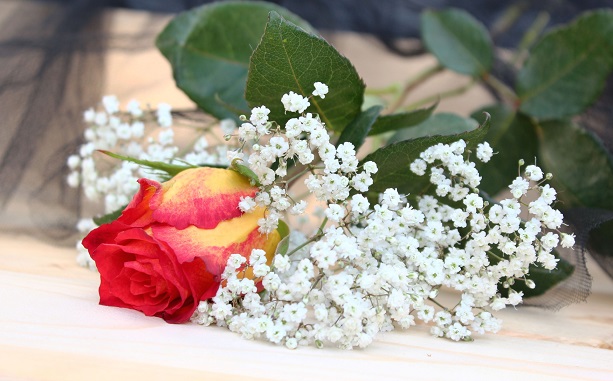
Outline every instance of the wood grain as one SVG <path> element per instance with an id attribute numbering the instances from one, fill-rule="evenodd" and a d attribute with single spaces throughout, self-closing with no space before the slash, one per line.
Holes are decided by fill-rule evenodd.
<path id="1" fill-rule="evenodd" d="M 391 380 L 412 378 L 421 380 L 466 379 L 613 380 L 613 351 L 609 350 L 613 341 L 613 299 L 611 295 L 596 294 L 585 304 L 572 306 L 557 313 L 528 308 L 503 311 L 504 329 L 497 335 L 478 336 L 474 343 L 457 343 L 431 337 L 425 327 L 414 327 L 409 330 L 379 335 L 375 343 L 365 350 L 343 351 L 332 348 L 320 350 L 309 348 L 290 350 L 262 342 L 244 340 L 227 330 L 215 327 L 201 327 L 194 324 L 170 325 L 157 318 L 148 318 L 134 311 L 97 305 L 98 275 L 75 265 L 73 249 L 55 247 L 25 236 L 0 236 L 0 379 L 13 380 L 196 379 L 219 380 L 250 379 L 258 380 L 313 379 Z"/>

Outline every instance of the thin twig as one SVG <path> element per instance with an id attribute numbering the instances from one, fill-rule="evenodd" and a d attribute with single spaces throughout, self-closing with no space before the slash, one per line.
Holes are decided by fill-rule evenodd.
<path id="1" fill-rule="evenodd" d="M 404 103 L 411 92 L 413 90 L 418 86 L 436 74 L 440 72 L 445 68 L 438 64 L 434 66 L 426 69 L 407 81 L 404 87 L 402 92 L 390 107 L 389 107 L 387 112 L 391 114 L 401 107 Z"/>
<path id="2" fill-rule="evenodd" d="M 416 109 L 424 105 L 432 103 L 438 101 L 442 99 L 453 97 L 464 93 L 475 85 L 476 81 L 473 79 L 466 84 L 450 90 L 428 97 L 424 98 L 405 107 L 403 109 L 408 111 Z"/>
<path id="3" fill-rule="evenodd" d="M 488 74 L 482 77 L 483 81 L 493 88 L 495 90 L 505 99 L 512 105 L 515 106 L 518 104 L 518 98 L 515 92 L 511 88 L 495 77 L 490 74 Z"/>
<path id="4" fill-rule="evenodd" d="M 550 19 L 550 15 L 546 12 L 540 12 L 534 21 L 526 31 L 523 36 L 518 46 L 513 55 L 511 63 L 515 66 L 519 65 L 525 58 L 529 49 L 533 45 L 536 40 L 541 34 L 548 24 Z"/>

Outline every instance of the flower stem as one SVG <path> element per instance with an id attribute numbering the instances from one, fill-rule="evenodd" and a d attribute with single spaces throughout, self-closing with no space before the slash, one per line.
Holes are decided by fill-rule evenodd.
<path id="1" fill-rule="evenodd" d="M 366 88 L 365 93 L 368 95 L 379 95 L 396 94 L 400 92 L 400 88 L 399 84 L 395 83 L 394 84 L 381 88 Z"/>
<path id="2" fill-rule="evenodd" d="M 495 39 L 499 36 L 504 34 L 518 21 L 519 17 L 523 14 L 527 7 L 526 2 L 516 2 L 511 5 L 504 10 L 502 14 L 493 24 L 490 30 L 491 39 Z"/>
<path id="3" fill-rule="evenodd" d="M 493 88 L 497 92 L 505 99 L 509 102 L 514 106 L 518 104 L 518 98 L 514 91 L 509 87 L 501 81 L 492 75 L 488 74 L 482 77 L 483 81 Z"/>
<path id="4" fill-rule="evenodd" d="M 325 217 L 320 226 L 318 229 L 318 235 L 323 235 L 323 229 L 327 223 L 328 221 L 328 217 Z"/>
<path id="5" fill-rule="evenodd" d="M 428 301 L 429 300 L 438 306 L 446 311 L 448 311 L 448 308 L 444 306 L 438 302 L 433 298 L 428 297 Z"/>
<path id="6" fill-rule="evenodd" d="M 322 222 L 322 223 L 318 229 L 318 232 L 306 241 L 294 249 L 285 255 L 290 256 L 304 247 L 322 237 L 323 235 L 323 229 L 328 221 L 328 219 L 326 216 Z"/>
<path id="7" fill-rule="evenodd" d="M 438 101 L 442 99 L 453 97 L 464 93 L 475 85 L 476 81 L 473 79 L 466 84 L 432 96 L 424 98 L 405 107 L 404 106 L 404 110 L 410 111 L 418 108 L 421 106 Z"/>
<path id="8" fill-rule="evenodd" d="M 492 257 L 500 261 L 503 261 L 504 259 L 490 251 L 487 251 L 487 254 Z"/>
<path id="9" fill-rule="evenodd" d="M 523 36 L 512 58 L 511 63 L 515 66 L 520 64 L 525 59 L 529 49 L 547 26 L 550 19 L 550 15 L 546 12 L 540 12 L 537 16 L 534 21 L 526 31 Z"/>
<path id="10" fill-rule="evenodd" d="M 289 187 L 291 183 L 295 180 L 299 178 L 310 171 L 310 168 L 306 167 L 301 171 L 297 173 L 294 174 L 293 172 L 292 177 L 284 181 L 288 184 L 288 188 Z"/>
<path id="11" fill-rule="evenodd" d="M 400 108 L 406 100 L 410 93 L 418 86 L 436 74 L 440 72 L 445 68 L 438 64 L 419 73 L 415 76 L 409 79 L 406 83 L 401 93 L 394 102 L 388 109 L 388 113 L 390 114 L 394 112 Z"/>

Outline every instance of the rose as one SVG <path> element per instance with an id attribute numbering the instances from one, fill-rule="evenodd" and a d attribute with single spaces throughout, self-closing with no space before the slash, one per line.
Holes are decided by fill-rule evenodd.
<path id="1" fill-rule="evenodd" d="M 149 316 L 158 316 L 171 323 L 181 323 L 189 320 L 200 301 L 214 297 L 220 285 L 221 275 L 231 254 L 236 253 L 248 257 L 253 249 L 264 249 L 270 262 L 280 238 L 277 230 L 267 235 L 259 233 L 257 221 L 264 216 L 264 209 L 258 208 L 253 212 L 243 214 L 238 207 L 241 197 L 254 196 L 257 189 L 249 184 L 247 179 L 234 171 L 214 168 L 198 168 L 183 171 L 163 184 L 147 179 L 139 179 L 140 189 L 118 219 L 93 230 L 83 241 L 100 273 L 100 304 L 135 309 Z"/>

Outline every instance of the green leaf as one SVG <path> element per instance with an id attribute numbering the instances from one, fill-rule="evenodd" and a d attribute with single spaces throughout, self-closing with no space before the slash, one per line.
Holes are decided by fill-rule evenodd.
<path id="1" fill-rule="evenodd" d="M 187 94 L 201 109 L 218 118 L 237 118 L 237 114 L 248 113 L 248 106 L 244 98 L 245 86 L 250 57 L 254 47 L 258 44 L 263 33 L 270 11 L 275 11 L 305 28 L 311 29 L 307 23 L 283 8 L 273 4 L 261 2 L 221 2 L 199 7 L 180 14 L 173 19 L 158 37 L 156 43 L 158 48 L 171 64 L 177 86 Z"/>
<path id="2" fill-rule="evenodd" d="M 375 124 L 380 112 L 383 108 L 383 106 L 373 106 L 368 109 L 360 113 L 343 131 L 336 144 L 337 146 L 343 143 L 348 142 L 352 143 L 357 151 L 361 147 L 370 131 L 373 124 Z"/>
<path id="3" fill-rule="evenodd" d="M 495 197 L 501 190 L 506 189 L 517 175 L 518 171 L 518 161 L 523 158 L 526 163 L 532 163 L 537 155 L 538 143 L 535 127 L 529 118 L 522 114 L 518 114 L 508 106 L 501 104 L 496 104 L 479 110 L 473 113 L 472 117 L 478 117 L 487 111 L 491 116 L 491 126 L 485 139 L 491 146 L 496 154 L 487 163 L 477 162 L 477 166 L 482 178 L 480 189 Z"/>
<path id="4" fill-rule="evenodd" d="M 172 177 L 184 170 L 192 168 L 197 168 L 197 166 L 189 165 L 179 165 L 156 161 L 142 160 L 127 156 L 120 155 L 109 151 L 103 150 L 98 151 L 102 153 L 113 158 L 134 163 L 156 170 L 162 171 L 166 173 Z"/>
<path id="5" fill-rule="evenodd" d="M 555 269 L 551 270 L 547 270 L 542 267 L 538 267 L 533 265 L 529 265 L 529 274 L 525 277 L 535 282 L 535 288 L 531 289 L 526 286 L 525 282 L 518 280 L 515 283 L 511 288 L 517 292 L 522 291 L 526 298 L 542 295 L 550 289 L 571 276 L 574 271 L 574 266 L 564 259 L 559 256 L 556 252 L 552 252 L 559 260 Z M 499 283 L 498 288 L 502 295 L 504 297 L 508 296 L 508 289 L 503 288 Z"/>
<path id="6" fill-rule="evenodd" d="M 285 255 L 289 248 L 289 238 L 290 230 L 288 225 L 284 221 L 280 220 L 278 225 L 277 230 L 281 238 L 277 246 L 275 254 Z"/>
<path id="7" fill-rule="evenodd" d="M 259 179 L 259 178 L 249 167 L 245 165 L 240 163 L 240 159 L 234 159 L 231 164 L 232 169 L 233 169 L 250 180 L 252 184 L 259 186 L 261 185 Z"/>
<path id="8" fill-rule="evenodd" d="M 581 206 L 606 209 L 613 209 L 613 159 L 598 137 L 592 133 L 568 121 L 553 121 L 540 124 L 538 131 L 540 144 L 539 149 L 539 159 L 544 168 L 553 174 L 551 185 L 558 191 L 558 198 L 562 203 L 562 207 L 566 209 Z"/>
<path id="9" fill-rule="evenodd" d="M 245 96 L 251 107 L 266 105 L 270 110 L 269 119 L 274 120 L 283 125 L 290 118 L 296 116 L 292 113 L 286 113 L 280 100 L 282 96 L 290 91 L 309 97 L 314 89 L 314 82 L 322 82 L 328 85 L 329 91 L 325 99 L 312 96 L 307 112 L 317 113 L 328 129 L 340 132 L 359 114 L 363 99 L 365 85 L 350 62 L 323 39 L 307 32 L 288 21 L 275 12 L 271 12 L 262 40 L 253 53 L 250 63 Z"/>
<path id="10" fill-rule="evenodd" d="M 443 135 L 452 135 L 473 130 L 477 128 L 479 124 L 476 120 L 469 118 L 464 118 L 452 113 L 440 113 L 432 116 L 421 123 L 409 128 L 402 129 L 395 134 L 389 139 L 388 143 L 392 143 L 405 140 L 410 140 L 426 136 Z"/>
<path id="11" fill-rule="evenodd" d="M 556 29 L 548 34 L 532 49 L 531 54 L 518 74 L 516 87 L 521 103 L 520 110 L 541 120 L 567 117 L 580 113 L 596 100 L 604 87 L 606 79 L 613 69 L 613 10 L 601 10 L 586 13 L 568 26 Z"/>
<path id="12" fill-rule="evenodd" d="M 451 135 L 439 136 L 441 135 L 422 137 L 398 142 L 379 149 L 365 157 L 361 162 L 372 161 L 378 165 L 378 171 L 373 177 L 373 183 L 369 190 L 373 192 L 381 192 L 388 188 L 396 188 L 401 193 L 417 195 L 423 194 L 430 186 L 428 176 L 417 176 L 410 171 L 410 165 L 427 148 L 438 143 L 448 144 L 461 139 L 467 140 L 467 149 L 474 149 L 484 138 L 489 127 L 489 117 L 484 123 L 473 130 Z"/>
<path id="13" fill-rule="evenodd" d="M 114 211 L 104 215 L 95 217 L 93 218 L 93 222 L 97 225 L 99 226 L 108 223 L 112 222 L 121 216 L 123 210 L 128 206 L 126 205 Z"/>
<path id="14" fill-rule="evenodd" d="M 437 106 L 439 104 L 437 103 L 425 109 L 419 109 L 411 111 L 382 116 L 377 119 L 371 129 L 368 135 L 370 136 L 398 130 L 408 127 L 414 126 L 421 123 L 430 117 Z"/>
<path id="15" fill-rule="evenodd" d="M 279 234 L 282 239 L 286 237 L 290 234 L 290 229 L 288 225 L 283 220 L 279 220 L 279 224 L 278 225 L 277 230 Z"/>
<path id="16" fill-rule="evenodd" d="M 490 70 L 493 59 L 492 43 L 487 30 L 481 23 L 465 11 L 457 9 L 448 9 L 439 11 L 426 11 L 421 14 L 421 33 L 423 41 L 429 51 L 436 56 L 442 65 L 456 72 L 472 76 L 481 76 Z"/>

